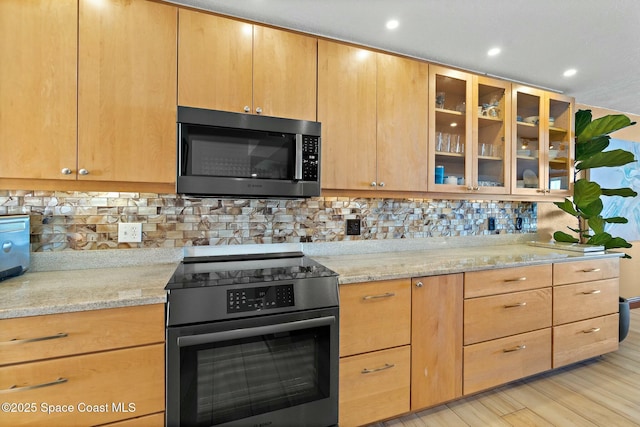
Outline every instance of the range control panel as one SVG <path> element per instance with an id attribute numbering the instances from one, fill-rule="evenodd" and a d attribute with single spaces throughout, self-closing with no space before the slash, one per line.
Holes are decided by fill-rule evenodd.
<path id="1" fill-rule="evenodd" d="M 236 313 L 286 307 L 290 307 L 295 305 L 293 284 L 284 284 L 265 287 L 259 287 L 227 290 L 227 313 Z"/>

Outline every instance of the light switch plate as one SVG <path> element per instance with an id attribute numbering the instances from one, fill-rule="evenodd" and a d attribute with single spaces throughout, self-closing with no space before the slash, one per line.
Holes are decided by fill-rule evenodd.
<path id="1" fill-rule="evenodd" d="M 118 242 L 142 242 L 142 223 L 118 223 Z"/>

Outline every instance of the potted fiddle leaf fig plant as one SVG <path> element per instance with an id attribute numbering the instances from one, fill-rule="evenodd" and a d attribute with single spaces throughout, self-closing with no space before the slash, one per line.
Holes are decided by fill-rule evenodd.
<path id="1" fill-rule="evenodd" d="M 602 216 L 603 206 L 602 197 L 633 197 L 637 196 L 637 192 L 630 188 L 603 188 L 597 183 L 586 178 L 584 172 L 590 169 L 605 167 L 615 167 L 622 166 L 635 161 L 633 153 L 622 149 L 617 149 L 605 151 L 609 145 L 610 139 L 609 133 L 637 124 L 624 115 L 609 115 L 593 120 L 591 110 L 578 110 L 575 115 L 575 149 L 573 197 L 562 202 L 554 202 L 559 208 L 576 218 L 577 228 L 568 227 L 575 235 L 568 234 L 562 231 L 556 231 L 553 235 L 555 241 L 560 242 L 600 245 L 606 249 L 623 248 L 631 248 L 631 244 L 621 237 L 615 237 L 605 231 L 605 224 L 610 223 L 628 223 L 627 218 L 620 216 L 606 218 Z M 631 258 L 626 253 L 624 258 Z"/>

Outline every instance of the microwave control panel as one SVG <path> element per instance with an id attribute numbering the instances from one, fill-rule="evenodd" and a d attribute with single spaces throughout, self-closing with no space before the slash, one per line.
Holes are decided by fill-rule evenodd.
<path id="1" fill-rule="evenodd" d="M 302 177 L 303 181 L 318 181 L 319 157 L 319 139 L 318 137 L 303 135 L 303 145 L 302 152 L 303 150 Z"/>
<path id="2" fill-rule="evenodd" d="M 293 284 L 284 284 L 265 287 L 246 288 L 240 289 L 227 290 L 227 313 L 234 313 L 254 311 L 286 307 L 291 307 L 295 305 Z"/>

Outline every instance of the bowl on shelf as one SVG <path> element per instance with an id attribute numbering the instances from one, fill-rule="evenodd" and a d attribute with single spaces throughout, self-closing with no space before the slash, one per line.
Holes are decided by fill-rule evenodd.
<path id="1" fill-rule="evenodd" d="M 554 159 L 558 157 L 559 150 L 554 149 L 550 149 L 549 152 L 549 157 L 550 159 Z"/>
<path id="2" fill-rule="evenodd" d="M 536 124 L 536 126 L 539 122 L 539 116 L 528 116 L 530 117 L 526 117 L 522 120 L 526 123 L 532 124 Z"/>

